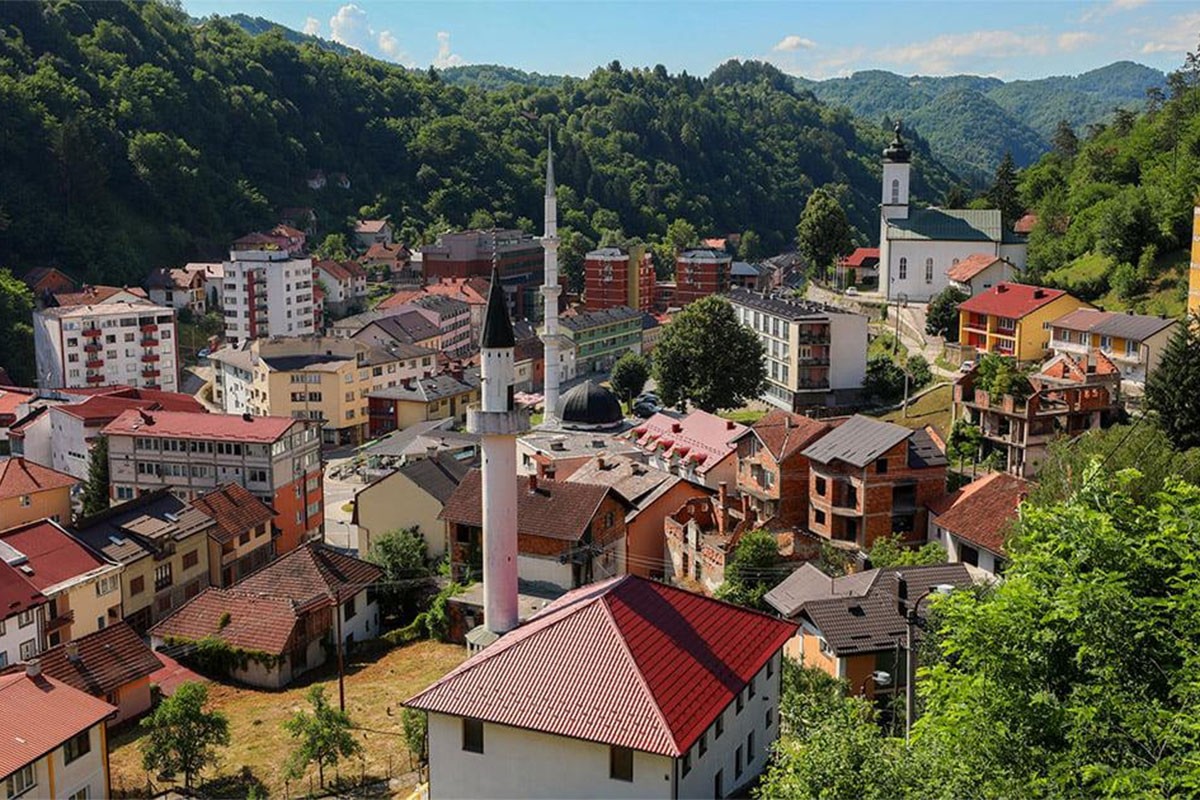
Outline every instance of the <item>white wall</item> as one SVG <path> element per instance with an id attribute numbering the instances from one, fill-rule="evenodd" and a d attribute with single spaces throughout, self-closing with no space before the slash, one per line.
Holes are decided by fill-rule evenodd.
<path id="1" fill-rule="evenodd" d="M 835 314 L 829 314 L 831 341 L 829 379 L 832 390 L 861 388 L 865 377 L 867 344 L 867 317 L 857 314 Z"/>
<path id="2" fill-rule="evenodd" d="M 0 636 L 0 651 L 5 657 L 4 665 L 8 666 L 21 662 L 20 645 L 30 640 L 34 640 L 34 652 L 40 652 L 41 648 L 39 644 L 41 640 L 40 623 L 44 609 L 39 608 L 35 612 L 32 623 L 24 627 L 20 627 L 18 623 L 18 615 L 14 614 L 5 619 L 2 624 L 4 631 Z"/>
<path id="3" fill-rule="evenodd" d="M 67 798 L 86 787 L 88 798 L 108 798 L 108 783 L 105 773 L 105 761 L 103 748 L 101 725 L 94 726 L 89 730 L 90 749 L 87 754 L 66 765 L 64 759 L 64 749 L 60 746 L 49 755 L 53 760 L 55 798 Z M 48 781 L 44 785 L 39 779 L 39 787 L 30 793 L 29 797 L 47 797 L 49 789 Z"/>
<path id="4" fill-rule="evenodd" d="M 49 432 L 52 468 L 83 480 L 87 480 L 90 458 L 90 450 L 87 440 L 87 431 L 82 419 L 64 412 L 58 406 L 51 406 L 46 415 L 50 419 Z"/>
<path id="5" fill-rule="evenodd" d="M 42 414 L 23 428 L 24 435 L 20 454 L 29 461 L 53 469 L 53 460 L 51 439 L 52 435 L 50 411 Z"/>
<path id="6" fill-rule="evenodd" d="M 936 524 L 934 517 L 931 513 L 928 525 L 928 540 L 939 543 L 946 550 L 948 563 L 955 563 L 962 560 L 962 548 L 963 542 L 949 531 Z M 967 546 L 973 547 L 978 553 L 978 568 L 992 575 L 996 574 L 998 564 L 1002 557 L 976 545 L 967 542 Z"/>
<path id="7" fill-rule="evenodd" d="M 881 289 L 886 290 L 888 299 L 895 299 L 903 292 L 911 302 L 926 302 L 949 285 L 950 281 L 946 273 L 956 258 L 962 260 L 977 252 L 1000 256 L 1000 248 L 997 243 L 984 241 L 943 241 L 905 240 L 887 241 L 886 255 L 881 247 Z M 930 257 L 934 260 L 932 279 L 928 284 L 925 279 L 925 260 Z M 907 257 L 907 278 L 902 281 L 899 276 L 899 260 Z M 883 261 L 885 254 L 888 261 Z"/>
<path id="8" fill-rule="evenodd" d="M 570 563 L 562 564 L 557 557 L 544 557 L 521 554 L 518 557 L 518 575 L 521 580 L 528 581 L 542 581 L 554 584 L 565 590 L 572 589 L 572 571 Z"/>
<path id="9" fill-rule="evenodd" d="M 342 634 L 343 642 L 353 637 L 354 643 L 378 637 L 380 629 L 378 604 L 374 602 L 368 603 L 366 589 L 355 595 L 355 613 L 351 616 L 346 616 L 344 604 L 340 605 L 338 611 L 342 618 Z"/>

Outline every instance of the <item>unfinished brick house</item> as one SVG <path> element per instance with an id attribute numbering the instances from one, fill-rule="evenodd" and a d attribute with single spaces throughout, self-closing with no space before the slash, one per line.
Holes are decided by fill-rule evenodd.
<path id="1" fill-rule="evenodd" d="M 760 521 L 774 520 L 775 524 L 790 527 L 805 527 L 809 516 L 809 462 L 803 450 L 834 429 L 835 424 L 780 410 L 772 410 L 734 440 L 737 448 L 737 492 L 746 499 Z"/>

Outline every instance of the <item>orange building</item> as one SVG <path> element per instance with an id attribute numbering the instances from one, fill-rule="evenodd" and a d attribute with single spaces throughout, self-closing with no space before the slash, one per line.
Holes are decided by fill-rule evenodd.
<path id="1" fill-rule="evenodd" d="M 679 254 L 676 259 L 675 292 L 673 306 L 682 307 L 695 300 L 714 294 L 729 292 L 731 284 L 732 257 L 724 252 L 713 249 L 692 249 Z"/>
<path id="2" fill-rule="evenodd" d="M 1194 315 L 1200 314 L 1200 206 L 1195 206 L 1194 211 L 1194 217 L 1189 274 L 1188 313 Z"/>
<path id="3" fill-rule="evenodd" d="M 19 457 L 13 457 L 0 462 L 0 530 L 47 518 L 67 525 L 71 519 L 71 489 L 79 483 L 73 476 L 53 470 Z"/>

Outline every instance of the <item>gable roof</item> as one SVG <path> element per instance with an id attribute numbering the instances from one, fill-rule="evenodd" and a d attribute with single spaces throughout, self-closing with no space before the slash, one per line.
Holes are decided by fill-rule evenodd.
<path id="1" fill-rule="evenodd" d="M 627 456 L 606 454 L 591 459 L 571 473 L 566 482 L 609 486 L 638 509 L 642 508 L 650 498 L 657 498 L 664 491 L 679 483 L 682 479 L 666 471 L 657 469 Z"/>
<path id="2" fill-rule="evenodd" d="M 80 481 L 75 477 L 40 465 L 18 456 L 0 461 L 0 500 L 73 486 Z M 4 523 L 0 519 L 0 527 Z"/>
<path id="3" fill-rule="evenodd" d="M 102 697 L 130 683 L 147 677 L 162 667 L 162 662 L 125 621 L 118 621 L 101 630 L 82 637 L 71 642 L 78 648 L 78 659 L 69 658 L 67 642 L 51 648 L 37 656 L 44 674 L 96 697 Z"/>
<path id="4" fill-rule="evenodd" d="M 113 297 L 122 293 L 127 293 L 143 300 L 148 300 L 148 294 L 141 287 L 123 287 L 99 285 L 85 285 L 79 291 L 54 294 L 54 301 L 60 307 L 103 304 Z"/>
<path id="5" fill-rule="evenodd" d="M 216 528 L 212 534 L 212 538 L 222 544 L 232 541 L 240 535 L 270 522 L 275 513 L 271 507 L 240 484 L 228 483 L 191 500 L 191 506 L 216 521 Z"/>
<path id="6" fill-rule="evenodd" d="M 835 428 L 827 422 L 813 419 L 803 415 L 774 408 L 750 426 L 749 432 L 736 438 L 740 439 L 752 434 L 757 437 L 777 461 L 783 461 L 801 449 L 807 446 Z"/>
<path id="7" fill-rule="evenodd" d="M 44 756 L 77 734 L 98 724 L 114 714 L 118 709 L 52 677 L 42 675 L 31 677 L 22 671 L 0 676 L 0 718 L 5 722 L 0 735 L 0 776 L 6 776 Z"/>
<path id="8" fill-rule="evenodd" d="M 511 632 L 405 703 L 410 707 L 497 723 L 674 757 L 684 754 L 797 629 L 792 623 L 673 587 L 628 575 L 573 590 L 551 604 L 524 625 Z"/>
<path id="9" fill-rule="evenodd" d="M 959 310 L 973 313 L 994 315 L 1008 318 L 1019 319 L 1063 296 L 1068 296 L 1065 291 L 1024 284 L 1008 282 L 1002 282 L 969 298 L 959 305 Z"/>
<path id="10" fill-rule="evenodd" d="M 380 232 L 390 224 L 386 218 L 385 219 L 357 220 L 355 226 L 355 233 L 366 234 L 372 234 Z"/>
<path id="11" fill-rule="evenodd" d="M 1176 324 L 1177 319 L 1146 315 L 1105 311 L 1089 308 L 1079 308 L 1051 322 L 1052 326 L 1071 330 L 1142 341 Z"/>
<path id="12" fill-rule="evenodd" d="M 91 550 L 55 523 L 47 519 L 9 529 L 0 533 L 0 552 L 6 562 L 15 567 L 36 587 L 43 592 L 61 583 L 110 566 Z"/>
<path id="13" fill-rule="evenodd" d="M 169 489 L 162 488 L 117 505 L 77 521 L 70 531 L 74 536 L 112 561 L 125 564 L 159 552 L 159 543 L 164 540 L 181 541 L 197 533 L 206 534 L 216 527 L 211 516 L 191 507 L 171 494 Z"/>
<path id="14" fill-rule="evenodd" d="M 840 260 L 844 266 L 853 267 L 862 267 L 866 265 L 870 262 L 872 266 L 877 265 L 880 259 L 880 253 L 879 248 L 858 247 L 849 255 Z"/>
<path id="15" fill-rule="evenodd" d="M 998 242 L 1003 241 L 1004 233 L 1000 211 L 996 209 L 977 210 L 965 209 L 910 208 L 908 218 L 891 218 L 886 220 L 886 235 L 889 240 L 981 241 Z"/>
<path id="16" fill-rule="evenodd" d="M 734 441 L 748 430 L 746 426 L 700 410 L 695 410 L 679 419 L 661 412 L 654 415 L 632 429 L 629 435 L 639 448 L 648 451 L 662 450 L 665 457 L 670 455 L 695 462 L 697 474 L 704 474 L 736 450 Z"/>
<path id="17" fill-rule="evenodd" d="M 1004 555 L 1004 538 L 1009 526 L 1017 517 L 1018 506 L 1030 491 L 1031 483 L 1008 473 L 996 472 L 983 477 L 961 488 L 943 510 L 936 510 L 934 523 L 968 542 L 999 555 Z"/>
<path id="18" fill-rule="evenodd" d="M 329 275 L 336 281 L 351 281 L 351 273 L 335 260 L 319 260 L 313 262 L 313 267 Z"/>
<path id="19" fill-rule="evenodd" d="M 35 585 L 16 569 L 0 559 L 0 620 L 7 619 L 20 613 L 48 602 L 48 600 Z"/>
<path id="20" fill-rule="evenodd" d="M 983 253 L 976 253 L 968 256 L 950 267 L 946 273 L 949 279 L 964 283 L 968 282 L 997 262 L 1005 260 L 994 255 Z"/>
<path id="21" fill-rule="evenodd" d="M 518 533 L 568 541 L 578 541 L 584 534 L 597 512 L 602 501 L 613 490 L 608 486 L 537 479 L 535 488 L 531 488 L 529 476 L 514 476 L 513 480 L 518 483 L 517 510 Z M 447 501 L 439 517 L 452 523 L 482 528 L 482 490 L 480 469 L 472 469 L 464 477 Z M 625 506 L 630 504 L 614 491 L 613 496 Z"/>
<path id="22" fill-rule="evenodd" d="M 860 468 L 865 466 L 901 442 L 913 435 L 914 431 L 895 424 L 859 415 L 854 416 L 818 440 L 804 451 L 805 456 L 820 463 L 828 463 L 834 460 L 841 460 Z"/>
<path id="23" fill-rule="evenodd" d="M 230 589 L 206 588 L 167 617 L 152 627 L 149 632 L 152 637 L 196 642 L 209 636 L 215 636 L 235 648 L 279 655 L 288 651 L 302 616 L 291 600 L 283 597 L 242 591 L 239 585 Z"/>
<path id="24" fill-rule="evenodd" d="M 440 329 L 424 315 L 416 310 L 405 310 L 393 315 L 374 320 L 365 326 L 373 325 L 386 335 L 398 341 L 411 344 L 440 336 Z"/>
<path id="25" fill-rule="evenodd" d="M 441 504 L 445 504 L 471 468 L 469 463 L 453 458 L 443 458 L 436 456 L 414 460 L 403 466 L 398 471 Z"/>
<path id="26" fill-rule="evenodd" d="M 331 599 L 340 602 L 352 596 L 381 577 L 382 571 L 371 563 L 339 552 L 319 543 L 309 543 L 280 557 L 238 583 L 235 588 L 238 592 L 255 593 L 288 599 L 303 610 Z"/>
<path id="27" fill-rule="evenodd" d="M 137 409 L 124 412 L 102 429 L 104 435 L 131 435 L 262 443 L 273 443 L 287 433 L 298 421 L 290 417 L 165 411 Z"/>

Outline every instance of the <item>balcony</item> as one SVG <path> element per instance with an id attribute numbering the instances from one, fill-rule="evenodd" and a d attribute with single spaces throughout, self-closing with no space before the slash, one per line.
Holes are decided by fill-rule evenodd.
<path id="1" fill-rule="evenodd" d="M 159 340 L 156 338 L 152 338 L 146 337 L 141 340 L 141 346 L 146 347 L 157 347 L 159 344 Z"/>
<path id="2" fill-rule="evenodd" d="M 45 629 L 47 633 L 55 631 L 71 624 L 74 620 L 74 610 L 69 610 L 61 614 L 46 622 Z"/>
<path id="3" fill-rule="evenodd" d="M 158 331 L 158 326 L 155 324 L 147 324 L 140 326 L 140 330 L 144 333 L 152 333 Z"/>
<path id="4" fill-rule="evenodd" d="M 160 376 L 161 372 L 156 368 L 144 368 L 141 374 L 143 378 L 156 378 Z"/>
<path id="5" fill-rule="evenodd" d="M 89 343 L 85 344 L 83 349 L 87 352 L 91 353 L 98 352 L 102 350 L 102 345 L 99 343 Z"/>
<path id="6" fill-rule="evenodd" d="M 102 331 L 98 328 L 89 328 L 82 331 L 82 336 L 89 338 L 98 338 L 102 335 Z"/>
<path id="7" fill-rule="evenodd" d="M 158 354 L 151 353 L 145 354 L 141 357 L 141 362 L 156 362 L 160 360 L 160 356 Z"/>
<path id="8" fill-rule="evenodd" d="M 103 367 L 104 363 L 103 359 L 100 359 L 92 359 L 85 362 L 85 367 L 88 369 L 98 369 Z"/>
<path id="9" fill-rule="evenodd" d="M 86 378 L 86 382 L 89 384 L 98 384 L 103 383 L 104 379 L 104 375 L 88 375 Z"/>

